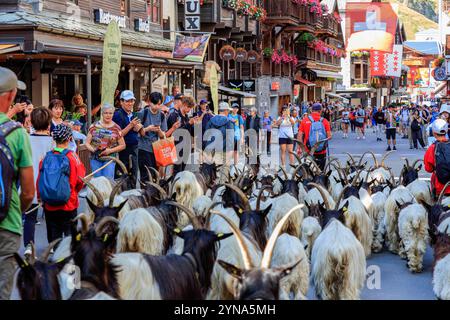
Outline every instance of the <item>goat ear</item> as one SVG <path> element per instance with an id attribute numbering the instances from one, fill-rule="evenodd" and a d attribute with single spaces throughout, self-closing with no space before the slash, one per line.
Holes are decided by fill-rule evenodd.
<path id="1" fill-rule="evenodd" d="M 304 245 L 304 250 L 307 250 L 309 246 L 308 242 L 307 244 Z"/>
<path id="2" fill-rule="evenodd" d="M 284 180 L 279 176 L 277 176 L 277 179 L 282 183 L 280 184 L 284 184 L 285 180 Z"/>
<path id="3" fill-rule="evenodd" d="M 243 214 L 244 213 L 244 209 L 242 208 L 237 204 L 233 203 L 233 208 L 238 215 L 239 216 Z"/>
<path id="4" fill-rule="evenodd" d="M 419 172 L 422 168 L 422 164 L 421 164 L 416 168 L 416 172 Z"/>
<path id="5" fill-rule="evenodd" d="M 225 239 L 233 235 L 233 233 L 216 233 L 216 237 L 215 241 L 220 241 Z"/>
<path id="6" fill-rule="evenodd" d="M 176 201 L 177 194 L 175 193 L 177 192 L 173 192 L 170 198 L 170 200 L 175 201 Z"/>
<path id="7" fill-rule="evenodd" d="M 222 260 L 218 260 L 219 265 L 233 277 L 239 280 L 239 281 L 243 281 L 242 280 L 243 271 L 239 268 Z"/>
<path id="8" fill-rule="evenodd" d="M 117 209 L 116 216 L 115 215 L 116 219 L 119 215 L 119 213 L 123 208 L 128 201 L 130 199 L 127 199 L 121 203 L 116 209 Z"/>
<path id="9" fill-rule="evenodd" d="M 332 172 L 330 169 L 327 174 L 326 172 L 326 176 L 329 178 L 331 176 Z"/>
<path id="10" fill-rule="evenodd" d="M 175 228 L 171 230 L 173 233 L 175 235 L 183 239 L 184 239 L 185 235 L 185 232 L 178 228 Z"/>
<path id="11" fill-rule="evenodd" d="M 28 262 L 27 262 L 23 259 L 22 258 L 18 253 L 14 253 L 14 257 L 17 263 L 21 269 L 24 269 L 29 267 L 30 266 Z"/>
<path id="12" fill-rule="evenodd" d="M 279 274 L 280 279 L 283 278 L 291 273 L 292 269 L 294 269 L 303 259 L 304 258 L 300 258 L 300 259 L 293 263 L 293 264 L 286 266 L 278 268 L 277 269 L 277 270 Z"/>
<path id="13" fill-rule="evenodd" d="M 270 204 L 267 208 L 262 211 L 261 213 L 265 218 L 271 210 L 272 208 L 272 204 Z"/>
<path id="14" fill-rule="evenodd" d="M 347 211 L 348 209 L 349 201 L 347 200 L 344 204 L 340 210 L 341 214 Z"/>
<path id="15" fill-rule="evenodd" d="M 396 200 L 396 204 L 399 209 L 402 205 L 401 202 L 400 204 L 398 200 Z"/>
<path id="16" fill-rule="evenodd" d="M 96 205 L 92 202 L 91 202 L 89 198 L 86 198 L 88 205 L 93 212 L 95 213 L 100 207 Z"/>
<path id="17" fill-rule="evenodd" d="M 168 178 L 166 180 L 167 183 L 171 183 L 173 181 L 174 177 L 173 175 Z"/>

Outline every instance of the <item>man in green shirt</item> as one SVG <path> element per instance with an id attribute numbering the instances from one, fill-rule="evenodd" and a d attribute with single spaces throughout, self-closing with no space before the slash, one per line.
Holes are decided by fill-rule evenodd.
<path id="1" fill-rule="evenodd" d="M 14 182 L 9 210 L 4 220 L 0 222 L 0 300 L 5 300 L 10 298 L 16 266 L 13 254 L 17 252 L 20 248 L 20 240 L 22 233 L 22 212 L 28 209 L 34 197 L 35 191 L 32 162 L 31 148 L 28 135 L 24 128 L 18 128 L 10 133 L 5 139 L 10 149 L 14 159 L 14 169 L 17 181 Z M 24 83 L 18 80 L 16 75 L 10 70 L 5 68 L 0 67 L 0 127 L 11 120 L 6 115 L 17 93 L 17 89 L 23 90 L 26 88 Z M 20 185 L 21 192 L 19 196 L 18 189 Z"/>

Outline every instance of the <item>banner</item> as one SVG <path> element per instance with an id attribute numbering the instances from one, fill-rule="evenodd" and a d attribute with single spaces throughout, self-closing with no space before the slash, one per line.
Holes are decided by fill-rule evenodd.
<path id="1" fill-rule="evenodd" d="M 218 76 L 216 68 L 213 64 L 210 69 L 210 87 L 214 113 L 217 114 L 218 108 Z"/>
<path id="2" fill-rule="evenodd" d="M 414 87 L 412 86 L 418 86 L 419 84 L 420 77 L 419 68 L 415 66 L 411 66 L 408 73 L 407 77 L 408 81 L 408 86 Z"/>
<path id="3" fill-rule="evenodd" d="M 429 87 L 430 83 L 430 69 L 428 68 L 418 68 L 420 80 L 421 81 L 420 84 L 421 87 Z"/>
<path id="4" fill-rule="evenodd" d="M 194 37 L 191 37 L 177 34 L 176 36 L 175 43 L 172 55 L 173 59 L 179 59 L 187 61 L 203 62 L 204 57 L 209 43 L 210 35 L 206 35 Z"/>
<path id="5" fill-rule="evenodd" d="M 388 53 L 387 52 L 375 50 L 371 50 L 370 53 L 371 76 L 385 76 L 387 71 L 387 62 L 386 57 L 387 59 Z"/>
<path id="6" fill-rule="evenodd" d="M 347 2 L 346 7 L 346 47 L 349 52 L 360 50 L 374 50 L 383 51 L 391 53 L 395 42 L 395 35 L 398 18 L 396 12 L 390 3 L 382 2 Z"/>
<path id="7" fill-rule="evenodd" d="M 387 65 L 386 75 L 388 76 L 397 77 L 401 77 L 402 55 L 403 57 L 403 46 L 401 45 L 394 45 L 392 54 L 388 54 L 386 59 Z"/>
<path id="8" fill-rule="evenodd" d="M 370 52 L 371 76 L 382 76 L 401 77 L 401 70 L 403 49 L 403 45 L 394 45 L 392 54 L 384 51 L 372 50 Z"/>
<path id="9" fill-rule="evenodd" d="M 121 62 L 122 51 L 121 34 L 119 27 L 116 21 L 111 21 L 108 25 L 104 40 L 103 52 L 102 75 L 102 86 L 101 93 L 102 105 L 108 103 L 114 107 L 114 97 L 115 91 L 118 85 Z"/>

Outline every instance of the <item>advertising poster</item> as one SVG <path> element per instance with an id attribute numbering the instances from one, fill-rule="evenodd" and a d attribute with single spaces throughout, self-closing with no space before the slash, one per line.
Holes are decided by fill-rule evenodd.
<path id="1" fill-rule="evenodd" d="M 177 34 L 176 36 L 175 43 L 172 55 L 174 59 L 178 59 L 188 61 L 203 62 L 204 57 L 209 43 L 210 35 L 206 35 L 194 37 L 191 37 Z"/>
<path id="2" fill-rule="evenodd" d="M 121 65 L 122 48 L 121 37 L 121 33 L 118 25 L 116 21 L 111 21 L 109 24 L 105 35 L 103 51 L 102 84 L 101 90 L 102 104 L 109 103 L 110 105 L 114 105 L 114 96 L 119 80 L 119 76 Z"/>

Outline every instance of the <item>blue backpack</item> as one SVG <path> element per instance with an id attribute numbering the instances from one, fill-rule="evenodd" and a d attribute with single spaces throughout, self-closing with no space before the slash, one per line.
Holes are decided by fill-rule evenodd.
<path id="1" fill-rule="evenodd" d="M 7 144 L 6 137 L 16 129 L 20 128 L 22 126 L 18 123 L 13 121 L 9 121 L 0 125 L 0 222 L 4 220 L 8 214 L 11 200 L 13 187 L 16 179 L 16 174 L 14 171 L 14 161 L 13 156 L 11 150 Z"/>
<path id="2" fill-rule="evenodd" d="M 38 185 L 41 200 L 46 204 L 53 206 L 60 206 L 66 204 L 70 198 L 71 192 L 69 177 L 70 177 L 70 165 L 68 156 L 66 155 L 71 151 L 66 149 L 61 153 L 53 153 L 53 151 L 49 151 L 44 158 L 40 171 L 40 177 Z"/>
<path id="3" fill-rule="evenodd" d="M 310 115 L 309 117 L 308 117 L 311 122 L 311 125 L 309 134 L 309 138 L 307 142 L 307 147 L 309 150 L 318 142 L 327 139 L 326 131 L 323 122 L 324 119 L 321 117 L 319 121 L 314 121 L 314 120 Z M 320 143 L 317 149 L 316 148 L 316 153 L 326 150 L 328 143 L 327 141 Z"/>

